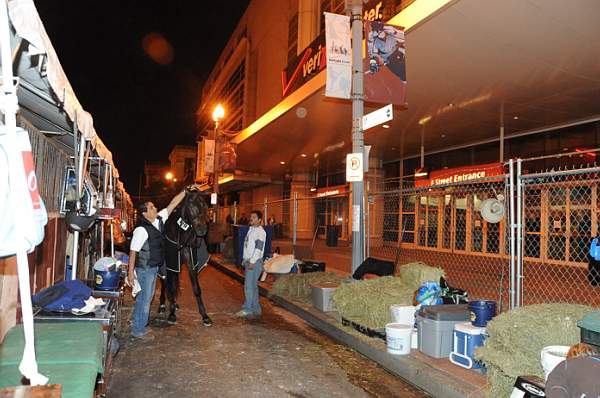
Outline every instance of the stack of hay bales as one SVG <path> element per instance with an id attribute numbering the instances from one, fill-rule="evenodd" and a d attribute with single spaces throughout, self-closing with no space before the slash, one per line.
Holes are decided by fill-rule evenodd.
<path id="1" fill-rule="evenodd" d="M 429 266 L 420 262 L 404 264 L 400 268 L 400 277 L 384 277 L 341 285 L 333 295 L 333 304 L 343 317 L 373 329 L 382 328 L 390 321 L 390 306 L 394 304 L 403 305 L 412 305 L 414 293 L 425 281 L 438 281 L 444 274 L 442 269 Z"/>
<path id="2" fill-rule="evenodd" d="M 522 375 L 533 375 L 544 377 L 540 361 L 540 353 L 543 347 L 553 345 L 561 345 L 570 346 L 580 341 L 580 331 L 576 325 L 577 321 L 595 309 L 587 306 L 568 304 L 540 304 L 518 308 L 498 316 L 487 325 L 488 337 L 484 346 L 476 350 L 476 358 L 484 361 L 488 370 L 488 380 L 491 384 L 490 397 L 506 397 L 510 396 L 516 377 Z"/>
<path id="3" fill-rule="evenodd" d="M 414 262 L 405 264 L 400 267 L 400 277 L 407 287 L 417 290 L 424 282 L 430 281 L 439 282 L 441 277 L 445 277 L 445 274 L 442 268 L 433 267 L 421 262 Z"/>
<path id="4" fill-rule="evenodd" d="M 393 304 L 397 304 L 412 305 L 414 290 L 406 286 L 399 277 L 388 276 L 375 279 L 359 281 L 352 283 L 340 285 L 334 294 L 332 298 L 335 307 L 343 317 L 373 329 L 382 328 L 389 322 L 389 307 Z"/>
<path id="5" fill-rule="evenodd" d="M 327 272 L 313 272 L 309 273 L 284 275 L 274 283 L 271 292 L 276 295 L 307 303 L 311 302 L 312 285 L 324 282 L 340 283 L 344 278 L 340 277 L 333 273 Z"/>

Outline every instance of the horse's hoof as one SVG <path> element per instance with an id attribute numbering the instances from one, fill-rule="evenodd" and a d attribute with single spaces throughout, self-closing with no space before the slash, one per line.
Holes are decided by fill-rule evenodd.
<path id="1" fill-rule="evenodd" d="M 158 310 L 158 314 L 162 314 L 166 312 L 166 305 L 160 305 Z"/>
<path id="2" fill-rule="evenodd" d="M 202 319 L 203 325 L 207 327 L 211 327 L 213 325 L 212 320 L 208 317 Z"/>
<path id="3" fill-rule="evenodd" d="M 167 319 L 167 323 L 171 325 L 175 325 L 177 322 L 177 320 L 175 314 L 169 314 L 169 315 Z"/>

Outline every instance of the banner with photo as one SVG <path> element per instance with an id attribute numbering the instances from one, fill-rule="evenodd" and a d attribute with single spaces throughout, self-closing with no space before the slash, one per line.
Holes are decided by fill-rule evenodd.
<path id="1" fill-rule="evenodd" d="M 326 88 L 325 95 L 331 97 L 349 99 L 351 94 L 351 81 L 352 77 L 351 68 L 352 58 L 351 43 L 350 20 L 349 16 L 341 15 L 325 12 L 325 32 L 327 69 L 326 70 Z"/>
<path id="2" fill-rule="evenodd" d="M 406 102 L 405 96 L 406 86 L 405 41 L 404 28 L 377 21 L 365 21 L 366 47 L 365 57 L 363 60 L 365 101 L 372 102 L 405 106 Z"/>

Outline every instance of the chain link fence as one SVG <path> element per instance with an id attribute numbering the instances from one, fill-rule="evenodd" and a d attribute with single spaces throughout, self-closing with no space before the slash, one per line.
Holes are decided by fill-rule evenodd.
<path id="1" fill-rule="evenodd" d="M 600 305 L 600 278 L 588 269 L 590 259 L 589 252 L 591 240 L 598 235 L 598 228 L 600 220 L 600 202 L 598 188 L 600 169 L 599 167 L 565 170 L 552 170 L 540 173 L 519 173 L 518 179 L 520 191 L 522 195 L 522 219 L 521 254 L 518 260 L 519 269 L 517 270 L 523 304 L 558 302 L 578 303 L 596 306 Z M 527 168 L 527 162 L 523 162 L 523 168 Z"/>
<path id="2" fill-rule="evenodd" d="M 466 289 L 471 299 L 488 299 L 498 301 L 500 309 L 508 309 L 510 284 L 510 257 L 508 209 L 509 185 L 507 175 L 488 179 L 471 180 L 467 183 L 461 183 L 430 187 L 413 187 L 405 183 L 401 189 L 399 180 L 386 181 L 378 191 L 368 193 L 368 255 L 396 261 L 400 264 L 417 261 L 443 268 L 450 285 Z M 482 217 L 481 209 L 486 199 L 500 199 L 506 216 L 496 223 L 487 221 Z"/>

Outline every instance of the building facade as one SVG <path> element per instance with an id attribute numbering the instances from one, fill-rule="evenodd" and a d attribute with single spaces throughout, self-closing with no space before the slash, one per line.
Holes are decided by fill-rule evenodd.
<path id="1" fill-rule="evenodd" d="M 594 60 L 599 51 L 593 44 L 599 32 L 589 18 L 600 10 L 590 3 L 573 5 L 557 0 L 522 2 L 515 0 L 482 4 L 475 0 L 442 1 L 417 0 L 413 1 L 364 1 L 364 19 L 379 19 L 406 28 L 407 109 L 395 109 L 394 120 L 385 128 L 378 126 L 365 132 L 365 144 L 370 146 L 363 225 L 371 253 L 394 258 L 398 247 L 406 258 L 433 261 L 441 265 L 452 263 L 473 263 L 473 275 L 482 262 L 494 257 L 499 261 L 489 273 L 496 275 L 509 258 L 510 236 L 508 217 L 492 224 L 482 217 L 481 206 L 486 199 L 507 197 L 510 159 L 521 159 L 523 256 L 531 264 L 552 264 L 571 268 L 551 269 L 553 274 L 583 281 L 583 272 L 571 277 L 570 269 L 585 270 L 588 259 L 585 251 L 598 231 L 597 178 L 581 172 L 576 179 L 564 177 L 564 170 L 594 168 L 600 141 L 600 70 Z M 326 67 L 319 59 L 323 45 L 323 11 L 344 14 L 344 1 L 252 1 L 217 63 L 203 91 L 198 116 L 201 133 L 214 128 L 209 115 L 219 101 L 227 108 L 223 124 L 225 138 L 237 146 L 237 172 L 221 176 L 224 205 L 236 202 L 250 207 L 272 201 L 275 217 L 289 226 L 293 211 L 288 201 L 298 198 L 297 239 L 326 238 L 328 226 L 334 226 L 339 239 L 350 239 L 352 222 L 351 187 L 345 182 L 345 155 L 351 151 L 351 103 L 324 97 Z M 460 182 L 427 189 L 418 186 L 418 176 L 492 163 L 499 165 L 503 177 L 477 183 Z M 546 42 L 558 20 L 571 34 L 560 34 L 559 41 Z M 238 176 L 261 175 L 262 184 L 243 181 Z M 380 108 L 381 104 L 366 104 L 365 112 Z M 492 294 L 482 288 L 480 296 Z"/>

